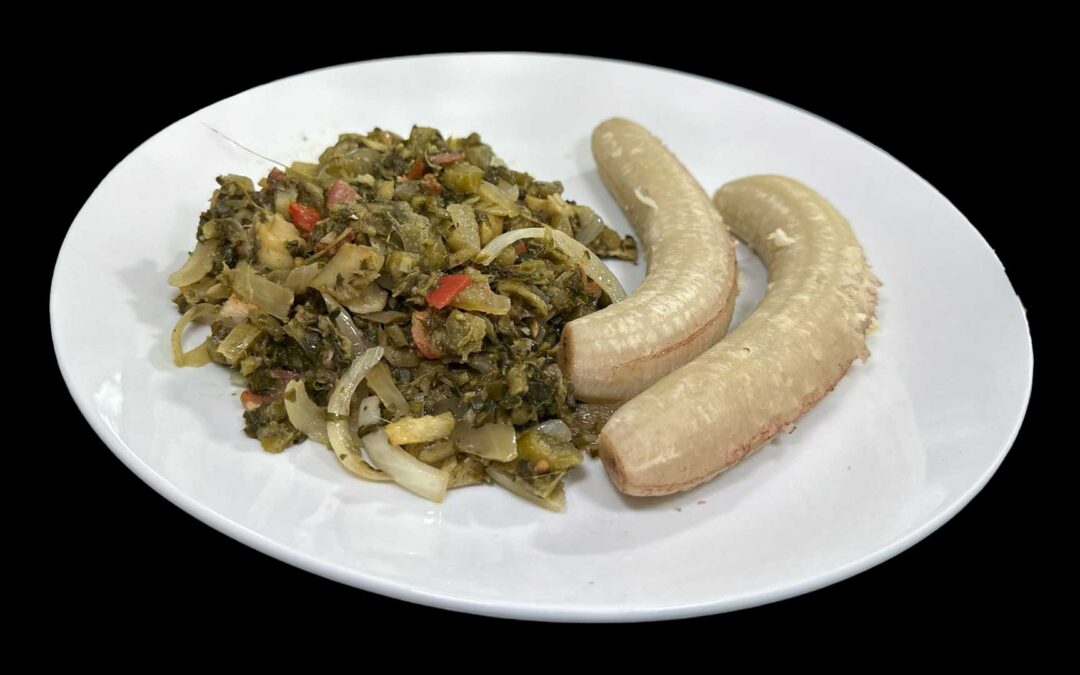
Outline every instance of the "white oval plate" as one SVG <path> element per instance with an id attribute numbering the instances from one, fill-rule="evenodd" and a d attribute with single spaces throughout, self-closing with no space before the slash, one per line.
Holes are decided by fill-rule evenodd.
<path id="1" fill-rule="evenodd" d="M 322 70 L 267 84 L 203 109 L 156 134 L 118 165 L 93 193 L 71 227 L 57 261 L 51 296 L 52 329 L 58 360 L 73 397 L 97 433 L 130 469 L 171 501 L 206 523 L 263 552 L 328 578 L 393 597 L 450 609 L 507 617 L 577 621 L 673 618 L 727 611 L 796 595 L 856 574 L 912 545 L 954 515 L 984 485 L 1004 457 L 1021 423 L 1030 391 L 1033 358 L 1024 312 L 996 256 L 968 221 L 933 187 L 882 151 L 828 122 L 768 98 L 706 79 L 640 65 L 565 56 L 484 54 L 391 59 Z M 598 180 L 587 142 L 594 125 L 615 114 L 637 120 L 664 140 L 710 192 L 730 179 L 763 172 L 794 176 L 822 192 L 850 220 L 884 286 L 871 360 L 855 367 L 833 392 L 787 435 L 705 486 L 684 494 L 649 500 L 623 498 L 612 488 L 599 462 L 590 462 L 569 487 L 566 513 L 542 511 L 492 486 L 452 491 L 440 506 L 391 485 L 362 482 L 345 473 L 328 451 L 310 442 L 271 456 L 243 434 L 238 394 L 222 368 L 176 369 L 171 362 L 167 336 L 177 318 L 165 280 L 193 245 L 196 224 L 220 173 L 264 176 L 270 165 L 212 132 L 210 126 L 266 156 L 287 162 L 313 158 L 340 133 L 381 126 L 405 134 L 417 122 L 458 136 L 477 130 L 512 167 L 565 183 L 567 197 L 594 206 L 608 222 L 626 231 L 627 223 Z M 738 321 L 763 293 L 763 268 L 744 248 Z M 637 286 L 645 266 L 617 269 L 627 287 Z"/>

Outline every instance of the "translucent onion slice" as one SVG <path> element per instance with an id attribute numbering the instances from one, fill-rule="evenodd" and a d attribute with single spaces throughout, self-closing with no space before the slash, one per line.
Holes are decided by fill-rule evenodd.
<path id="1" fill-rule="evenodd" d="M 388 481 L 393 480 L 389 475 L 374 468 L 365 461 L 355 440 L 349 428 L 348 420 L 343 418 L 329 420 L 327 424 L 327 431 L 332 449 L 341 464 L 352 473 L 362 478 L 377 481 Z"/>
<path id="2" fill-rule="evenodd" d="M 349 415 L 351 401 L 356 390 L 365 375 L 382 357 L 383 351 L 382 347 L 373 347 L 356 357 L 341 377 L 331 393 L 327 414 L 326 432 L 331 446 L 338 460 L 351 472 L 363 478 L 374 480 L 390 480 L 388 476 L 370 466 L 363 458 L 350 426 Z"/>
<path id="3" fill-rule="evenodd" d="M 362 319 L 382 324 L 394 324 L 401 323 L 410 318 L 408 314 L 402 312 L 389 310 L 360 315 Z"/>
<path id="4" fill-rule="evenodd" d="M 327 429 L 326 411 L 314 403 L 308 396 L 303 379 L 291 380 L 286 386 L 284 393 L 284 403 L 290 423 L 297 429 L 313 440 L 326 445 L 330 445 Z"/>
<path id="5" fill-rule="evenodd" d="M 384 351 L 380 345 L 367 350 L 354 359 L 346 371 L 339 380 L 331 394 L 327 410 L 330 415 L 341 416 L 347 418 L 349 414 L 351 400 L 357 387 L 372 367 L 379 363 Z"/>
<path id="6" fill-rule="evenodd" d="M 459 450 L 483 458 L 501 462 L 509 462 L 517 458 L 516 432 L 514 426 L 508 423 L 490 423 L 474 428 L 467 422 L 463 421 L 458 423 L 453 432 L 454 445 Z"/>
<path id="7" fill-rule="evenodd" d="M 419 495 L 436 502 L 442 502 L 448 487 L 450 478 L 449 473 L 424 463 L 401 448 L 390 443 L 384 430 L 379 429 L 362 437 L 362 444 L 374 464 L 401 486 Z"/>
<path id="8" fill-rule="evenodd" d="M 546 498 L 541 497 L 533 493 L 524 482 L 494 467 L 487 467 L 486 472 L 489 477 L 500 486 L 533 503 L 549 510 L 559 512 L 563 511 L 565 507 L 565 494 L 562 483 L 558 484 Z"/>
<path id="9" fill-rule="evenodd" d="M 262 329 L 246 321 L 235 326 L 226 337 L 222 340 L 217 349 L 230 365 L 234 365 L 240 361 L 257 338 L 262 334 Z"/>
<path id="10" fill-rule="evenodd" d="M 241 262 L 228 273 L 229 281 L 236 293 L 245 300 L 254 304 L 264 311 L 283 321 L 288 321 L 290 311 L 294 298 L 293 292 L 287 288 L 271 281 L 255 272 L 247 262 Z"/>
<path id="11" fill-rule="evenodd" d="M 322 296 L 327 307 L 331 313 L 337 312 L 334 318 L 334 323 L 338 332 L 351 346 L 353 356 L 371 347 L 371 341 L 359 330 L 348 311 L 344 309 L 341 305 L 328 294 L 323 291 Z"/>
<path id="12" fill-rule="evenodd" d="M 182 267 L 168 277 L 168 285 L 179 288 L 197 282 L 207 275 L 212 269 L 214 264 L 213 253 L 220 241 L 215 238 L 199 242 Z"/>
<path id="13" fill-rule="evenodd" d="M 597 283 L 613 302 L 617 302 L 626 297 L 626 293 L 615 276 L 594 253 L 573 238 L 566 234 L 548 227 L 536 227 L 512 230 L 492 239 L 473 260 L 478 264 L 485 265 L 489 264 L 508 246 L 522 239 L 531 238 L 544 238 L 549 234 L 560 247 L 572 256 L 580 259 L 585 273 Z"/>
<path id="14" fill-rule="evenodd" d="M 566 442 L 572 442 L 572 432 L 569 426 L 565 422 L 558 418 L 553 418 L 540 423 L 536 426 L 536 430 L 540 432 Z"/>
<path id="15" fill-rule="evenodd" d="M 175 325 L 171 335 L 171 347 L 175 365 L 179 367 L 200 367 L 210 361 L 210 352 L 205 340 L 198 346 L 186 352 L 182 349 L 182 340 L 184 331 L 188 324 L 194 321 L 211 321 L 219 310 L 218 306 L 205 303 L 201 303 L 193 306 L 184 313 Z"/>
<path id="16" fill-rule="evenodd" d="M 317 263 L 312 263 L 294 268 L 290 270 L 283 284 L 295 293 L 300 293 L 305 290 L 310 286 L 311 282 L 321 271 L 321 264 Z"/>
<path id="17" fill-rule="evenodd" d="M 576 209 L 582 222 L 582 226 L 575 237 L 576 240 L 586 246 L 598 237 L 604 228 L 604 224 L 600 218 L 588 207 L 578 206 Z"/>
<path id="18" fill-rule="evenodd" d="M 395 416 L 405 415 L 409 413 L 409 405 L 394 382 L 388 366 L 380 362 L 370 369 L 365 380 L 369 387 L 390 410 Z"/>
<path id="19" fill-rule="evenodd" d="M 382 421 L 380 402 L 378 396 L 370 396 L 361 400 L 356 409 L 351 416 L 350 427 L 356 430 L 375 425 Z"/>

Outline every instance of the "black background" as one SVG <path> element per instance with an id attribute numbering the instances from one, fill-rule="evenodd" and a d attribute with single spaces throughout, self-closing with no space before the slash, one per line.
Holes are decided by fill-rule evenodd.
<path id="1" fill-rule="evenodd" d="M 685 70 L 750 88 L 815 112 L 880 146 L 935 185 L 970 219 L 1000 255 L 1038 335 L 1032 240 L 1020 234 L 998 197 L 1025 139 L 1013 126 L 1031 85 L 1031 71 L 993 36 L 957 43 L 948 33 L 886 38 L 875 33 L 860 41 L 768 40 L 751 35 L 735 41 L 725 32 L 688 36 L 677 48 L 645 49 L 633 39 L 603 44 L 547 30 L 542 35 L 483 46 L 605 55 Z M 269 637 L 279 631 L 318 631 L 338 621 L 398 628 L 408 634 L 429 629 L 542 641 L 556 628 L 459 615 L 390 600 L 319 578 L 246 548 L 181 512 L 131 474 L 94 435 L 66 394 L 56 397 L 55 428 L 64 434 L 62 469 L 51 468 L 62 484 L 60 514 L 40 524 L 54 549 L 35 566 L 50 573 L 43 589 L 68 622 L 91 622 L 103 610 L 122 618 L 126 630 L 183 631 L 189 616 L 197 616 L 201 630 Z M 177 36 L 139 30 L 116 40 L 79 32 L 61 40 L 79 67 L 62 73 L 41 65 L 32 108 L 39 122 L 48 122 L 50 109 L 74 113 L 78 123 L 58 140 L 64 186 L 52 193 L 45 226 L 50 261 L 81 204 L 110 169 L 146 138 L 184 115 L 249 87 L 317 67 L 396 54 L 477 49 L 477 44 L 435 30 L 406 39 L 394 32 L 356 44 L 308 45 L 319 33 L 284 30 L 265 40 L 250 36 L 238 54 L 235 34 L 208 25 Z M 959 515 L 914 548 L 857 577 L 802 597 L 733 614 L 638 628 L 668 635 L 687 630 L 800 634 L 825 630 L 835 640 L 859 634 L 906 643 L 906 634 L 948 636 L 976 625 L 995 635 L 1031 610 L 1043 594 L 1041 502 L 1032 486 L 1038 468 L 1033 428 L 1040 426 L 1035 398 L 1024 428 L 996 477 Z M 56 392 L 67 392 L 50 353 L 46 369 Z M 64 159 L 77 138 L 78 160 Z"/>

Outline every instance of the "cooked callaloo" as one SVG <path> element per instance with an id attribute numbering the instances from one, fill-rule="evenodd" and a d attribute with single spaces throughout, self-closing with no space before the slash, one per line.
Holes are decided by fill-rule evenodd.
<path id="1" fill-rule="evenodd" d="M 596 255 L 636 261 L 636 242 L 609 229 L 591 209 L 563 198 L 561 183 L 539 181 L 505 166 L 476 135 L 446 140 L 435 128 L 414 127 L 407 139 L 379 129 L 365 135 L 345 134 L 313 163 L 296 162 L 255 183 L 244 176 L 222 176 L 196 231 L 197 243 L 187 262 L 169 278 L 182 316 L 173 333 L 172 346 L 177 366 L 198 366 L 212 361 L 236 369 L 243 378 L 244 431 L 272 453 L 309 438 L 329 446 L 347 470 L 366 479 L 392 481 L 438 502 L 448 488 L 494 482 L 548 509 L 563 508 L 563 476 L 596 448 L 598 434 L 611 411 L 577 403 L 556 357 L 564 325 L 626 295 Z M 183 330 L 192 322 L 210 323 L 210 335 L 197 348 L 182 350 Z"/>

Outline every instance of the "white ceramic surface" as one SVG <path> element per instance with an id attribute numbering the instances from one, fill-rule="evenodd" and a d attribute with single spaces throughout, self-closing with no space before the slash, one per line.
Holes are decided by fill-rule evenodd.
<path id="1" fill-rule="evenodd" d="M 52 332 L 61 369 L 77 405 L 106 444 L 142 479 L 186 511 L 244 543 L 314 573 L 396 598 L 481 614 L 554 620 L 639 620 L 715 613 L 793 596 L 853 575 L 909 547 L 951 517 L 984 485 L 1004 457 L 1021 423 L 1031 386 L 1032 353 L 1024 311 L 994 253 L 967 220 L 934 188 L 881 150 L 826 121 L 768 98 L 706 79 L 644 66 L 575 57 L 488 54 L 406 58 L 356 64 L 291 77 L 235 96 L 178 121 L 143 144 L 108 175 L 75 219 L 57 261 L 51 297 Z M 222 172 L 262 176 L 271 166 L 211 132 L 209 126 L 278 161 L 310 159 L 342 133 L 380 126 L 406 134 L 415 121 L 459 136 L 476 129 L 512 167 L 565 182 L 566 196 L 595 207 L 610 224 L 627 231 L 627 223 L 598 179 L 588 148 L 590 129 L 614 114 L 635 119 L 663 139 L 710 192 L 729 179 L 762 172 L 793 175 L 825 194 L 852 223 L 883 286 L 871 361 L 857 366 L 797 428 L 709 484 L 688 493 L 652 500 L 625 499 L 612 488 L 598 462 L 589 462 L 569 487 L 566 513 L 542 511 L 492 486 L 454 491 L 438 506 L 391 485 L 362 482 L 345 473 L 328 451 L 309 442 L 272 456 L 242 434 L 239 401 L 224 368 L 176 369 L 171 362 L 167 336 L 177 318 L 165 279 L 192 248 L 197 218 Z M 764 292 L 764 268 L 743 248 L 738 321 Z M 627 288 L 637 286 L 645 266 L 616 265 Z"/>

